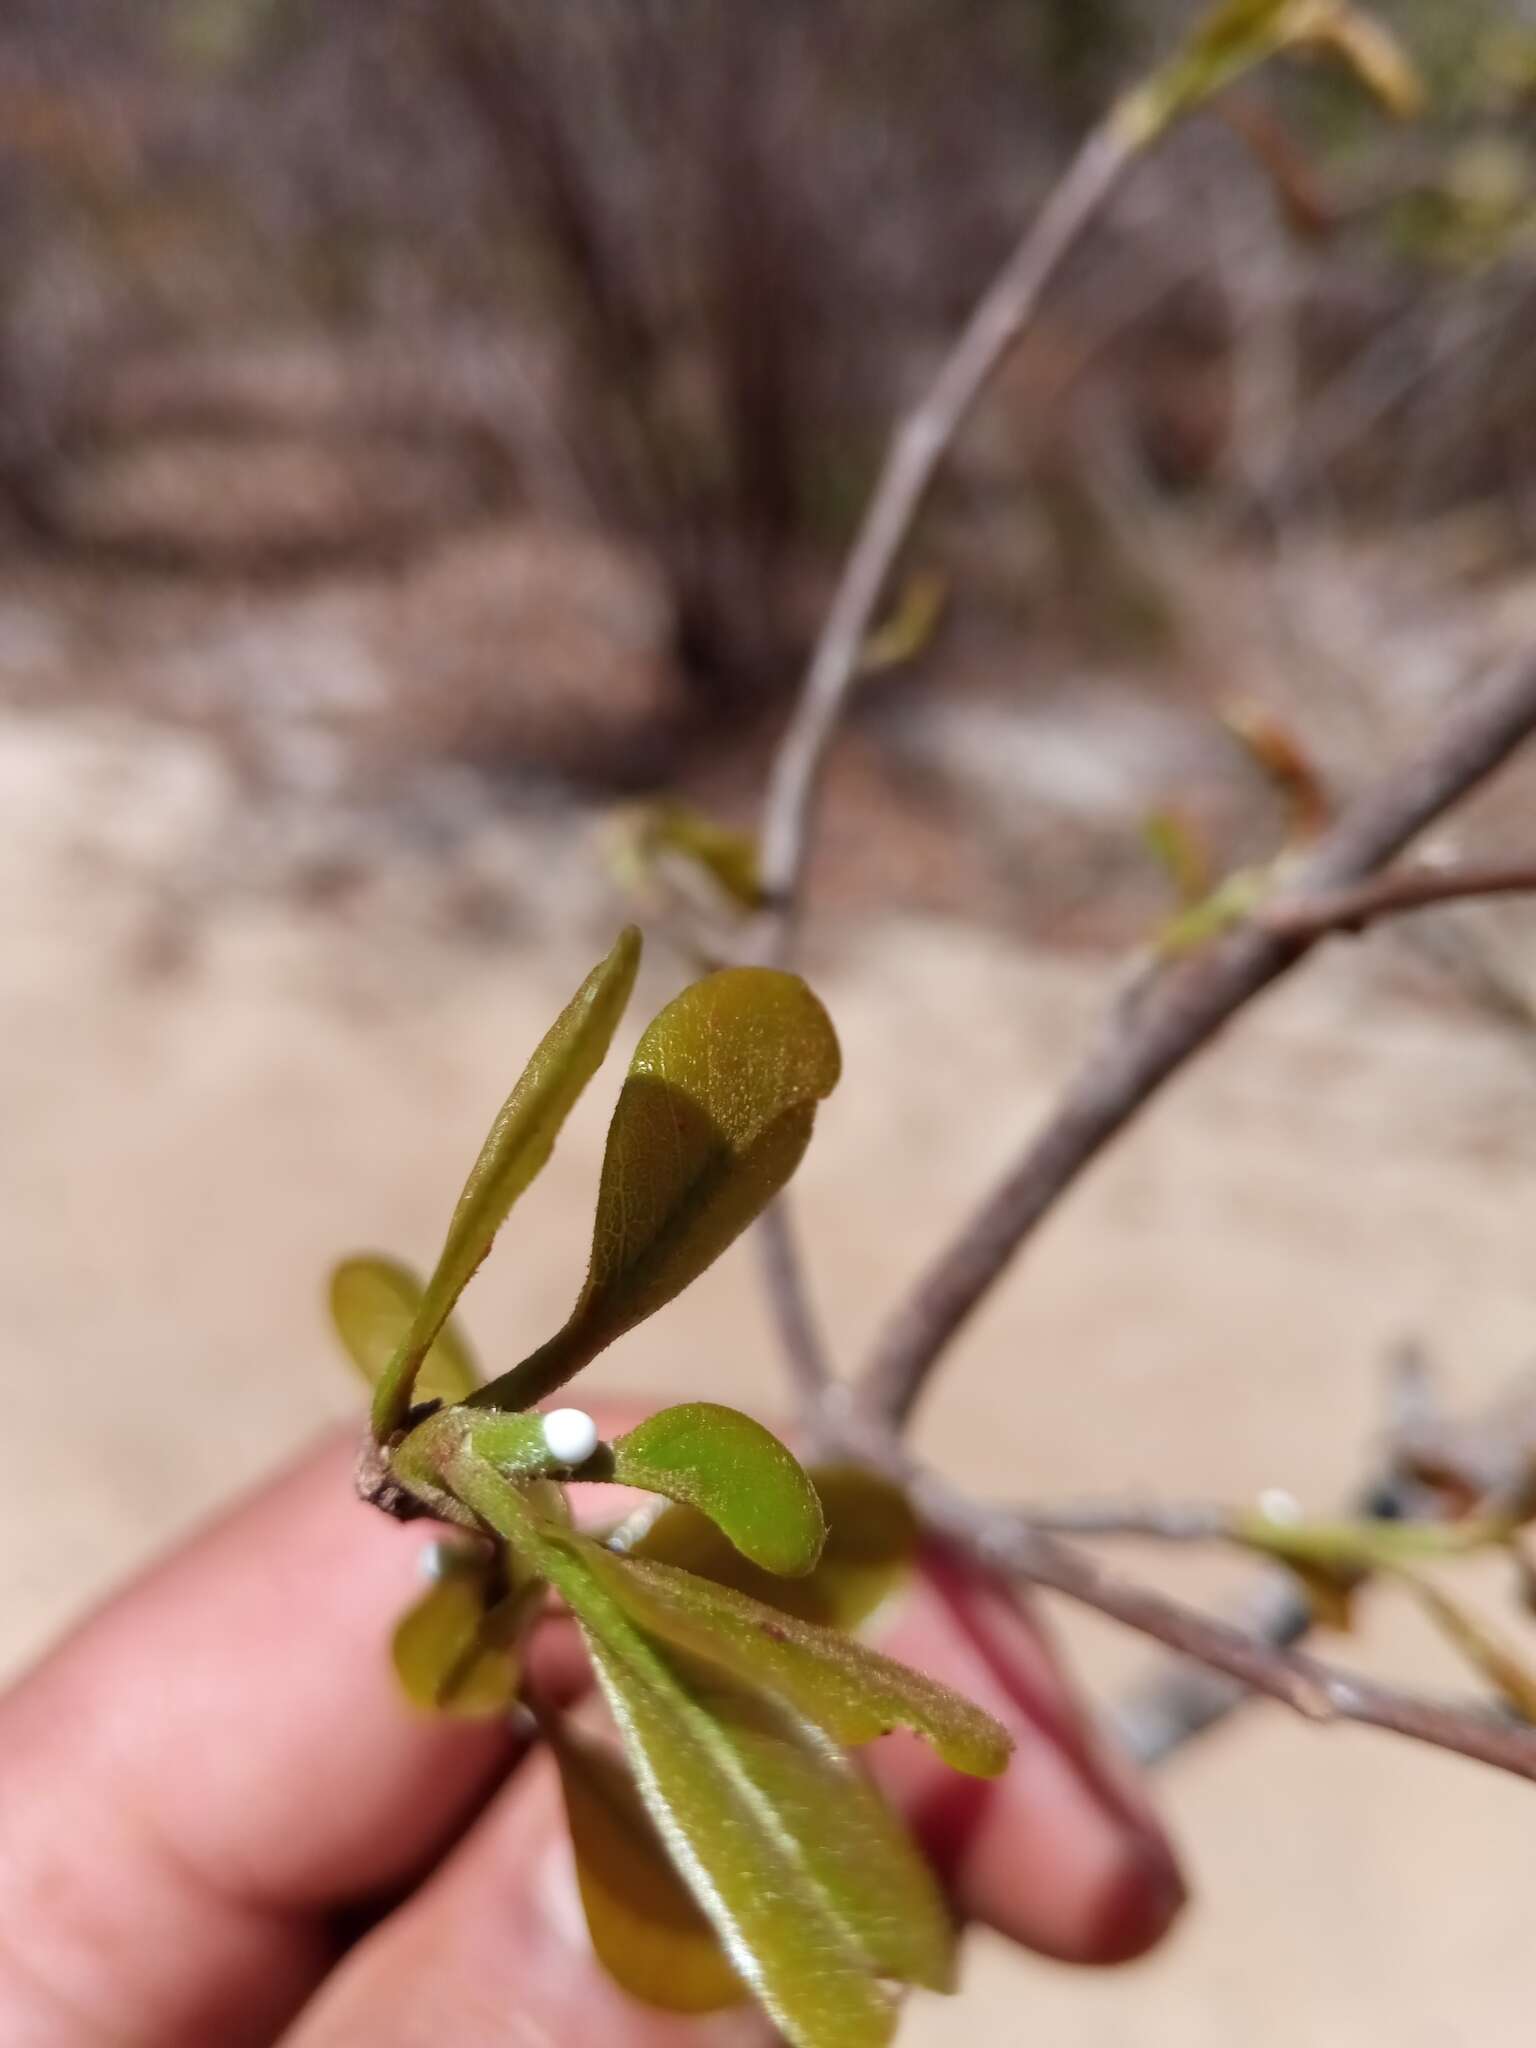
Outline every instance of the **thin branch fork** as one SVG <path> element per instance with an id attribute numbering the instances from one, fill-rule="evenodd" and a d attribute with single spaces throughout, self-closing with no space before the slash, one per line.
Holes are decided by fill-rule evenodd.
<path id="1" fill-rule="evenodd" d="M 848 1430 L 847 1448 L 903 1486 L 929 1528 L 988 1571 L 1060 1594 L 1122 1624 L 1316 1723 L 1356 1723 L 1448 1751 L 1536 1782 L 1536 1731 L 1474 1703 L 1435 1700 L 1363 1678 L 1332 1664 L 1186 1606 L 1109 1570 L 1099 1561 L 1013 1513 L 971 1503 L 907 1453 L 890 1429 L 862 1418 Z"/>
<path id="2" fill-rule="evenodd" d="M 1169 1079 L 1250 1001 L 1295 965 L 1320 935 L 1276 930 L 1253 918 L 1183 960 L 1151 964 L 1110 1017 L 1074 1082 L 1020 1159 L 923 1275 L 878 1341 L 858 1395 L 871 1413 L 899 1425 L 911 1413 L 941 1353 L 1060 1197 Z M 1494 771 L 1536 728 L 1536 659 L 1527 659 L 1461 696 L 1416 753 L 1353 801 L 1296 872 L 1286 900 L 1293 909 L 1355 887 L 1392 859 L 1422 830 Z"/>

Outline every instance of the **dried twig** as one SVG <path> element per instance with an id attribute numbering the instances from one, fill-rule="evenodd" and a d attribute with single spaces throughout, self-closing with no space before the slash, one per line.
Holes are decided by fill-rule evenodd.
<path id="1" fill-rule="evenodd" d="M 898 1423 L 910 1413 L 939 1355 L 1044 1216 L 1090 1162 L 1190 1057 L 1207 1044 L 1236 1013 L 1299 960 L 1313 942 L 1250 919 L 1183 960 L 1153 962 L 1110 1018 L 1083 1068 L 1021 1159 L 924 1274 L 879 1340 L 860 1394 L 874 1412 Z M 1415 835 L 1491 773 L 1536 727 L 1536 661 L 1526 661 L 1459 699 L 1416 754 L 1357 798 L 1297 870 L 1288 897 L 1301 904 L 1353 885 L 1395 857 Z"/>
<path id="2" fill-rule="evenodd" d="M 891 574 L 941 462 L 969 411 L 1034 314 L 1043 290 L 1146 140 L 1114 111 L 1094 128 L 980 300 L 923 395 L 894 431 L 884 465 L 816 646 L 793 717 L 772 764 L 761 835 L 762 878 L 768 907 L 752 948 L 759 958 L 782 959 L 789 949 L 814 827 L 815 800 L 826 756 Z"/>
<path id="3" fill-rule="evenodd" d="M 1276 935 L 1312 941 L 1333 934 L 1357 934 L 1385 918 L 1442 905 L 1500 896 L 1536 894 L 1536 865 L 1527 859 L 1524 863 L 1444 866 L 1422 865 L 1389 873 L 1355 886 L 1298 897 L 1289 891 L 1268 901 L 1255 915 L 1255 922 Z"/>

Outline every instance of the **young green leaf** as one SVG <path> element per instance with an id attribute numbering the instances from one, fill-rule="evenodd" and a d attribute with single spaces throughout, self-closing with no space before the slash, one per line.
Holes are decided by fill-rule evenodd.
<path id="1" fill-rule="evenodd" d="M 609 1973 L 628 1993 L 652 2005 L 675 2012 L 702 2013 L 738 2004 L 750 1993 L 728 1959 L 715 1930 L 684 1884 L 622 1760 L 553 1718 L 545 1731 L 560 1772 L 580 1894 L 595 1953 Z"/>
<path id="2" fill-rule="evenodd" d="M 907 579 L 890 614 L 866 639 L 859 665 L 859 675 L 867 679 L 908 664 L 927 650 L 941 622 L 949 594 L 948 580 L 941 572 L 931 569 L 918 569 Z"/>
<path id="3" fill-rule="evenodd" d="M 526 1408 L 555 1390 L 619 1336 L 669 1302 L 717 1258 L 787 1181 L 805 1151 L 818 1103 L 837 1082 L 840 1060 L 836 1037 L 822 1005 L 798 976 L 762 968 L 730 968 L 693 983 L 659 1013 L 640 1040 L 608 1133 L 587 1279 L 567 1324 L 549 1343 L 474 1397 L 479 1405 Z"/>
<path id="4" fill-rule="evenodd" d="M 659 1657 L 628 1654 L 608 1625 L 583 1626 L 598 1679 L 633 1762 L 643 1797 L 737 1967 L 782 2032 L 798 2048 L 886 2048 L 895 2032 L 896 2001 L 877 1979 L 882 1969 L 854 1931 L 866 1889 L 883 1894 L 886 1864 L 861 1822 L 874 1794 L 832 1744 L 768 1696 L 724 1683 L 696 1696 Z M 849 1843 L 863 1850 L 852 1867 L 852 1896 L 835 1890 Z"/>
<path id="5" fill-rule="evenodd" d="M 666 1644 L 717 1665 L 739 1679 L 771 1689 L 845 1745 L 859 1746 L 902 1725 L 925 1737 L 952 1768 L 980 1777 L 995 1777 L 1006 1767 L 1013 1743 L 1005 1730 L 979 1707 L 926 1676 L 872 1650 L 842 1632 L 816 1626 L 689 1573 L 643 1559 L 622 1558 L 581 1537 L 571 1537 L 605 1587 L 635 1625 Z"/>
<path id="6" fill-rule="evenodd" d="M 391 1651 L 397 1676 L 410 1702 L 422 1710 L 475 1719 L 503 1717 L 516 1704 L 521 1674 L 519 1643 L 543 1596 L 540 1587 L 528 1581 L 509 1593 L 496 1587 L 493 1573 L 473 1560 L 448 1560 L 443 1575 L 406 1613 L 396 1628 Z"/>
<path id="7" fill-rule="evenodd" d="M 709 878 L 709 883 L 743 910 L 758 909 L 762 896 L 757 846 L 753 837 L 724 825 L 695 808 L 672 798 L 649 805 L 633 815 L 620 849 L 620 880 L 643 882 L 663 856 L 679 857 Z"/>
<path id="8" fill-rule="evenodd" d="M 1119 117 L 1123 132 L 1140 147 L 1252 70 L 1282 52 L 1310 47 L 1329 50 L 1343 61 L 1389 113 L 1406 118 L 1418 111 L 1423 99 L 1422 85 L 1401 47 L 1381 22 L 1348 0 L 1220 0 L 1191 32 L 1181 48 L 1122 102 Z"/>
<path id="9" fill-rule="evenodd" d="M 885 2048 L 895 2031 L 895 2002 L 879 1978 L 948 1985 L 951 1934 L 930 1875 L 874 1789 L 810 1716 L 682 1649 L 660 1646 L 630 1618 L 595 1565 L 611 1558 L 598 1544 L 541 1525 L 517 1487 L 467 1455 L 453 1471 L 454 1482 L 483 1519 L 534 1560 L 579 1620 L 597 1674 L 636 1771 L 638 1787 L 680 1873 L 720 1936 L 731 1960 L 794 2048 Z"/>
<path id="10" fill-rule="evenodd" d="M 452 1214 L 444 1247 L 411 1328 L 378 1383 L 373 1406 L 373 1435 L 382 1443 L 400 1427 L 409 1408 L 419 1369 L 465 1286 L 486 1255 L 511 1206 L 547 1162 L 563 1122 L 604 1057 L 631 993 L 640 955 L 640 934 L 631 926 L 624 931 L 607 957 L 592 971 L 541 1042 L 495 1120 Z"/>
<path id="11" fill-rule="evenodd" d="M 1476 1671 L 1492 1684 L 1507 1707 L 1527 1721 L 1536 1722 L 1536 1674 L 1487 1622 L 1418 1573 L 1403 1571 L 1397 1575 L 1444 1636 Z"/>
<path id="12" fill-rule="evenodd" d="M 809 1478 L 785 1446 L 764 1427 L 735 1409 L 709 1402 L 693 1402 L 660 1411 L 613 1443 L 613 1479 L 691 1506 L 709 1518 L 744 1557 L 772 1574 L 801 1576 L 813 1570 L 827 1535 L 821 1503 Z"/>
<path id="13" fill-rule="evenodd" d="M 740 1681 L 710 1662 L 672 1648 L 663 1658 L 694 1704 L 730 1733 L 737 1759 L 799 1849 L 810 1874 L 880 1977 L 941 1992 L 954 1989 L 954 1927 L 933 1875 L 898 1817 L 866 1776 L 811 1717 L 796 1713 L 791 1704 Z"/>
<path id="14" fill-rule="evenodd" d="M 678 1567 L 734 1589 L 779 1610 L 828 1627 L 856 1629 L 903 1580 L 917 1547 L 917 1522 L 905 1495 L 889 1482 L 859 1467 L 817 1467 L 808 1472 L 822 1505 L 828 1533 L 815 1569 L 803 1577 L 784 1578 L 749 1562 L 709 1519 L 690 1506 L 675 1505 L 658 1516 L 634 1542 L 625 1546 L 625 1554 Z"/>
<path id="15" fill-rule="evenodd" d="M 328 1287 L 331 1316 L 342 1343 L 370 1386 L 377 1385 L 395 1356 L 421 1307 L 423 1285 L 407 1266 L 381 1255 L 356 1255 L 337 1264 Z M 416 1398 L 454 1403 L 464 1400 L 481 1382 L 471 1351 L 451 1318 L 443 1324 L 421 1364 L 415 1387 Z"/>
<path id="16" fill-rule="evenodd" d="M 1511 1533 L 1507 1519 L 1470 1517 L 1454 1522 L 1422 1522 L 1382 1520 L 1293 1522 L 1274 1519 L 1260 1511 L 1236 1515 L 1229 1531 L 1234 1541 L 1290 1564 L 1310 1565 L 1336 1571 L 1394 1570 L 1423 1560 L 1463 1554 L 1504 1544 Z"/>

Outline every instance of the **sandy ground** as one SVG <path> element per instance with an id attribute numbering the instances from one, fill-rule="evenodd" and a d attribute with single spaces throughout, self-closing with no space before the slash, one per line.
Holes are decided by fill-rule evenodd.
<path id="1" fill-rule="evenodd" d="M 529 842 L 572 923 L 560 937 L 531 925 L 478 944 L 437 931 L 430 885 L 383 875 L 344 912 L 256 897 L 165 944 L 165 881 L 214 802 L 201 759 L 12 717 L 0 724 L 0 1194 L 7 1359 L 7 1481 L 0 1661 L 14 1667 L 95 1594 L 351 1401 L 318 1308 L 323 1269 L 337 1251 L 373 1243 L 424 1260 L 486 1120 L 526 1051 L 591 957 L 603 917 L 574 827 Z M 1060 1216 L 966 1337 L 924 1424 L 928 1448 L 980 1488 L 1031 1493 L 1142 1488 L 1231 1496 L 1283 1482 L 1321 1508 L 1341 1496 L 1369 1451 L 1384 1351 L 1404 1331 L 1424 1337 L 1460 1398 L 1486 1397 L 1536 1350 L 1536 1085 L 1517 1049 L 1475 1021 L 1396 997 L 1377 951 L 1341 952 L 1254 1015 L 1144 1123 Z M 1501 2048 L 1528 2040 L 1536 1800 L 1530 1789 L 1378 1738 L 1317 1734 L 1264 1710 L 1171 1766 L 1160 1789 L 1198 1893 L 1181 1933 L 1155 1961 L 1095 1980 L 976 1941 L 963 1996 L 914 2009 L 905 2043 L 1204 2048 L 1236 2042 L 1321 2048 Z M 922 1250 L 960 1214 L 1041 1110 L 1113 980 L 1112 969 L 1032 956 L 950 927 L 895 923 L 861 935 L 823 930 L 814 971 L 843 1033 L 847 1068 L 802 1178 L 819 1297 L 840 1352 L 854 1358 Z M 493 1361 L 541 1335 L 563 1314 L 581 1271 L 607 1093 L 598 1087 L 476 1290 L 468 1319 Z M 749 1253 L 739 1248 L 673 1311 L 627 1340 L 594 1377 L 591 1390 L 707 1390 L 772 1410 L 777 1379 Z M 1433 1681 L 1457 1677 L 1411 1616 L 1380 1612 L 1353 1655 Z M 1106 1695 L 1147 1663 L 1138 1644 L 1062 1615 L 1089 1676 Z M 661 1000 L 678 966 L 653 948 L 644 994 Z"/>

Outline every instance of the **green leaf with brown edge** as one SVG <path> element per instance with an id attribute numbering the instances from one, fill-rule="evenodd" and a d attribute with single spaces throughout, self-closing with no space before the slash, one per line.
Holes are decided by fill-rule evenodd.
<path id="1" fill-rule="evenodd" d="M 492 1565 L 450 1554 L 442 1564 L 443 1576 L 404 1614 L 393 1635 L 392 1657 L 396 1674 L 408 1699 L 419 1709 L 466 1719 L 500 1718 L 516 1705 L 521 1678 L 520 1643 L 542 1600 L 542 1587 L 535 1581 L 524 1582 L 508 1593 Z"/>
<path id="2" fill-rule="evenodd" d="M 605 1055 L 632 991 L 641 949 L 640 933 L 627 926 L 606 958 L 594 968 L 539 1045 L 495 1119 L 454 1210 L 443 1247 L 414 1322 L 376 1388 L 372 1416 L 374 1439 L 383 1443 L 401 1426 L 409 1409 L 419 1368 L 465 1287 L 485 1257 L 510 1208 L 547 1162 L 562 1124 Z"/>
<path id="3" fill-rule="evenodd" d="M 580 1894 L 594 1952 L 620 1987 L 648 2004 L 679 2013 L 704 2013 L 740 2004 L 751 1992 L 728 1960 L 716 1931 L 683 1882 L 622 1758 L 551 1717 L 544 1730 L 560 1772 Z"/>
<path id="4" fill-rule="evenodd" d="M 662 1642 L 715 1664 L 750 1683 L 774 1690 L 843 1744 L 856 1747 L 902 1726 L 924 1737 L 951 1768 L 979 1777 L 994 1777 L 1005 1770 L 1013 1745 L 1007 1731 L 980 1707 L 923 1674 L 882 1655 L 844 1633 L 804 1621 L 710 1581 L 650 1560 L 619 1556 L 580 1536 L 570 1538 L 632 1621 Z"/>
<path id="5" fill-rule="evenodd" d="M 807 1474 L 784 1445 L 763 1426 L 736 1409 L 710 1402 L 694 1402 L 663 1409 L 612 1443 L 612 1479 L 691 1506 L 709 1518 L 745 1558 L 772 1574 L 802 1576 L 814 1569 L 827 1534 L 821 1502 Z"/>
<path id="6" fill-rule="evenodd" d="M 392 1362 L 420 1309 L 424 1291 L 421 1281 L 406 1265 L 380 1254 L 358 1254 L 342 1261 L 332 1271 L 329 1288 L 329 1305 L 333 1323 L 346 1350 L 370 1386 L 376 1386 Z M 465 1340 L 451 1318 L 443 1324 L 421 1364 L 415 1384 L 415 1397 L 453 1403 L 467 1399 L 482 1379 Z"/>
<path id="7" fill-rule="evenodd" d="M 896 2002 L 877 1978 L 948 1982 L 950 1937 L 931 1877 L 868 1781 L 817 1725 L 787 1702 L 657 1642 L 635 1625 L 592 1564 L 607 1553 L 587 1539 L 563 1536 L 541 1521 L 518 1488 L 466 1454 L 450 1475 L 463 1500 L 542 1570 L 577 1618 L 635 1770 L 639 1790 L 683 1876 L 751 1988 L 794 2048 L 885 2048 L 895 2031 Z"/>
<path id="8" fill-rule="evenodd" d="M 691 1507 L 676 1505 L 665 1510 L 631 1543 L 624 1545 L 624 1554 L 681 1568 L 725 1585 L 777 1609 L 829 1627 L 853 1630 L 869 1617 L 905 1578 L 918 1545 L 918 1524 L 902 1490 L 877 1475 L 855 1466 L 812 1466 L 808 1472 L 822 1505 L 828 1535 L 819 1560 L 809 1575 L 784 1578 L 750 1563 L 711 1521 Z"/>
<path id="9" fill-rule="evenodd" d="M 767 968 L 723 968 L 691 985 L 661 1011 L 640 1039 L 608 1133 L 588 1276 L 567 1324 L 549 1343 L 473 1397 L 478 1405 L 525 1409 L 561 1386 L 611 1342 L 673 1299 L 721 1254 L 788 1181 L 808 1143 L 818 1103 L 837 1082 L 841 1062 L 835 1033 L 822 1005 L 800 977 Z"/>

